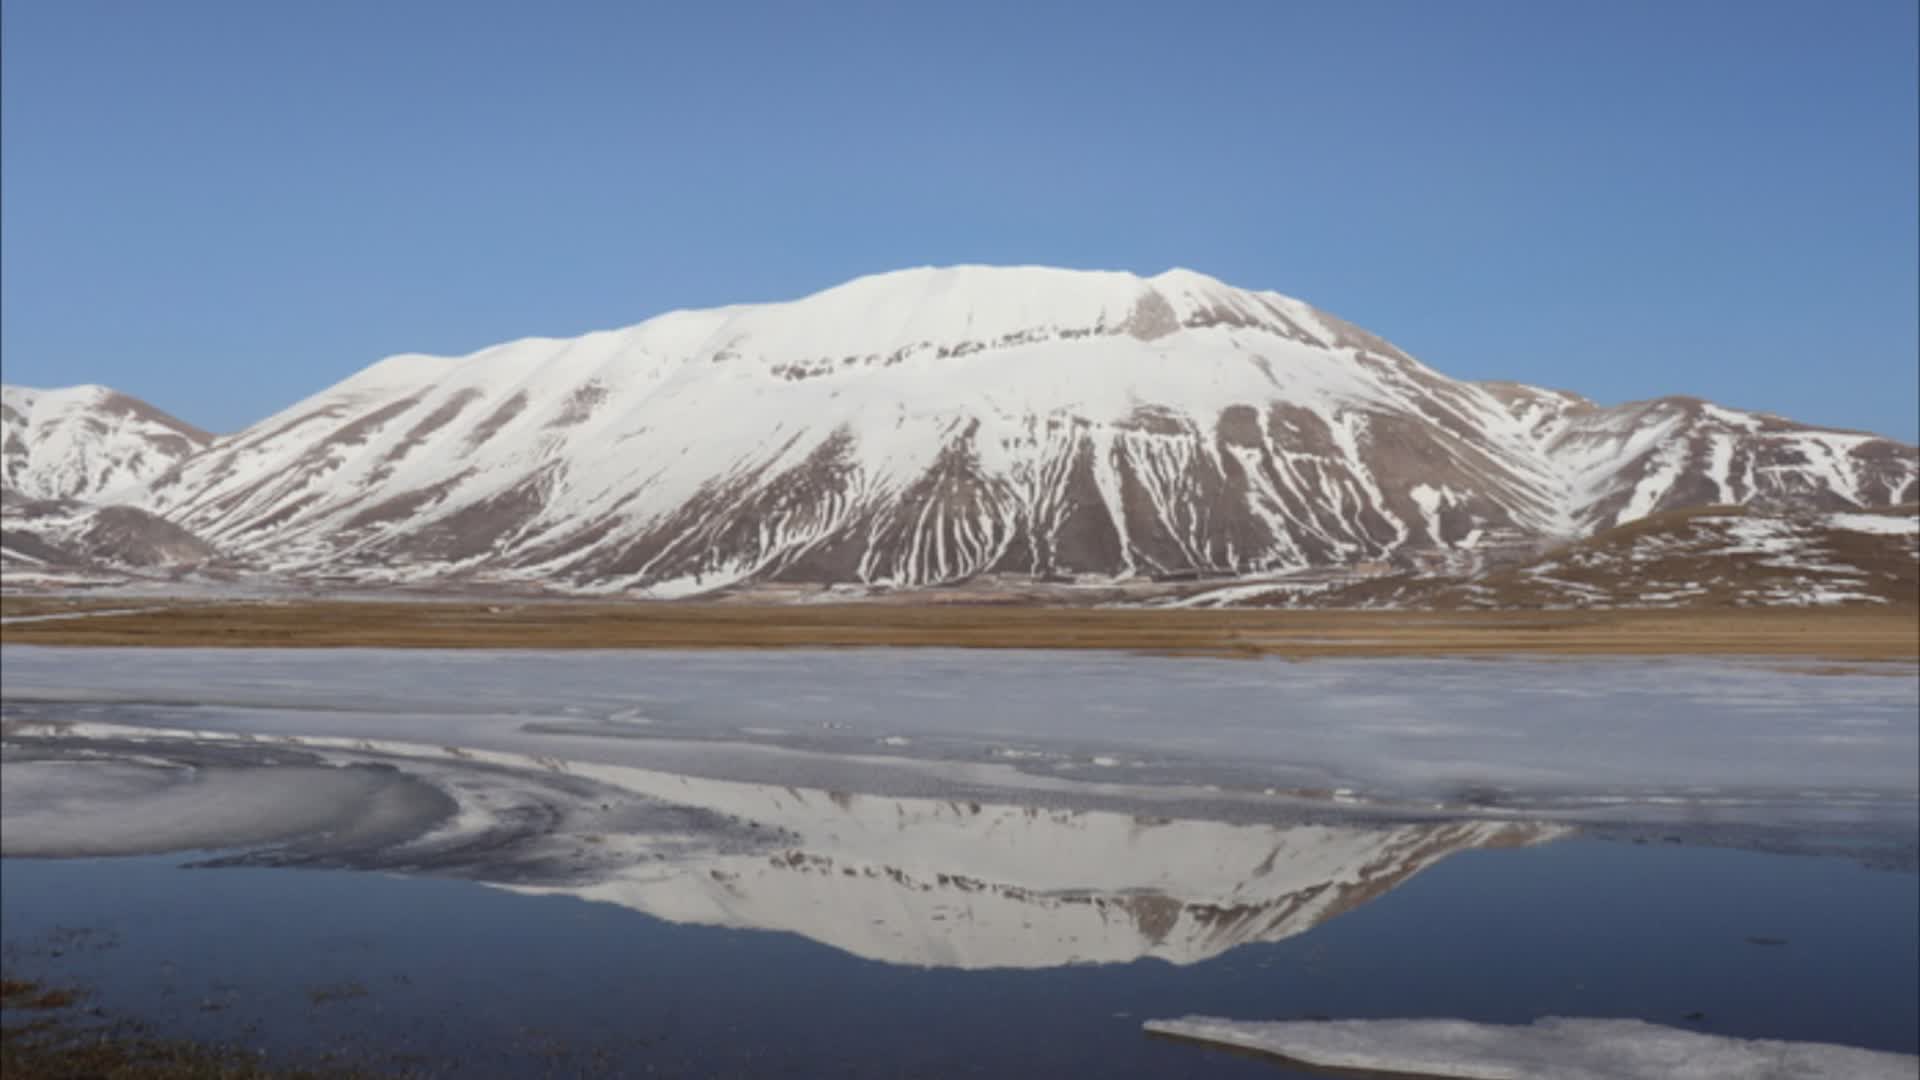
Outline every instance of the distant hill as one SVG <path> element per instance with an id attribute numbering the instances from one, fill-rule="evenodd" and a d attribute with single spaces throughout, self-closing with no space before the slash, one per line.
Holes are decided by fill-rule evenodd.
<path id="1" fill-rule="evenodd" d="M 1228 606 L 1412 607 L 1448 610 L 1485 609 L 1862 605 L 1912 609 L 1920 606 L 1920 506 L 1911 505 L 1873 512 L 1771 514 L 1734 506 L 1662 512 L 1551 550 L 1534 559 L 1465 576 L 1407 571 L 1310 591 L 1294 589 L 1238 589 L 1220 599 Z"/>

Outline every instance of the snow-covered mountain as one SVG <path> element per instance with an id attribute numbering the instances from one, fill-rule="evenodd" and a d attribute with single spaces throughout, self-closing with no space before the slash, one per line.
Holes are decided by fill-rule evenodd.
<path id="1" fill-rule="evenodd" d="M 1482 386 L 1500 398 L 1582 494 L 1576 514 L 1583 534 L 1636 520 L 1658 511 L 1708 505 L 1752 505 L 1759 508 L 1839 511 L 1896 505 L 1916 500 L 1915 448 L 1857 432 L 1815 429 L 1775 416 L 1723 408 L 1697 398 L 1676 396 L 1606 408 L 1573 394 L 1506 383 L 1489 383 Z"/>
<path id="2" fill-rule="evenodd" d="M 111 503 L 135 499 L 145 483 L 213 441 L 209 434 L 132 397 L 96 384 L 48 390 L 8 385 L 0 387 L 0 486 L 27 498 L 41 500 L 75 499 Z"/>
<path id="3" fill-rule="evenodd" d="M 1916 498 L 1915 449 L 1865 434 L 1820 430 L 1679 397 L 1606 409 L 1567 393 L 1450 380 L 1373 335 L 1299 301 L 1177 269 L 1154 277 L 1036 268 L 917 269 L 863 278 L 793 302 L 672 313 L 620 331 L 512 342 L 462 358 L 394 356 L 182 461 L 148 483 L 140 505 L 268 571 L 364 580 L 525 583 L 574 590 L 679 595 L 745 582 L 843 582 L 910 587 L 999 576 L 1061 580 L 1230 575 L 1369 563 L 1426 551 L 1459 555 L 1532 548 L 1663 509 L 1719 502 L 1780 502 L 1846 510 Z"/>
<path id="4" fill-rule="evenodd" d="M 212 559 L 217 550 L 184 529 L 137 506 L 147 482 L 211 443 L 212 436 L 131 396 L 94 384 L 46 391 L 10 385 L 0 387 L 0 565 L 8 584 L 72 585 L 109 583 L 122 579 L 127 571 L 148 572 Z"/>

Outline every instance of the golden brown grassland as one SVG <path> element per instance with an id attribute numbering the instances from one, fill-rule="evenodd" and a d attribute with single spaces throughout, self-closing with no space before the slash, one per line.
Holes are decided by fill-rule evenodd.
<path id="1" fill-rule="evenodd" d="M 513 602 L 353 602 L 221 603 L 142 600 L 112 606 L 158 609 L 0 626 L 0 644 L 157 646 L 615 649 L 638 648 L 916 647 L 1098 649 L 1223 656 L 1336 657 L 1444 655 L 1738 655 L 1847 661 L 1920 661 L 1920 613 L 1912 609 L 1448 612 L 1390 611 L 1157 610 L 1008 606 L 850 604 L 793 606 L 681 603 Z M 0 608 L 9 616 L 67 611 L 60 599 L 9 597 Z"/>

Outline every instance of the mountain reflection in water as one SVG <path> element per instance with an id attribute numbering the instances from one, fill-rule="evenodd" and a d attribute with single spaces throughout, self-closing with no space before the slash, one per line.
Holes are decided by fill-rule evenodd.
<path id="1" fill-rule="evenodd" d="M 1537 844 L 1566 834 L 1565 826 L 1500 820 L 1240 824 L 952 799 L 893 797 L 710 779 L 646 769 L 459 748 L 305 737 L 271 739 L 85 724 L 11 733 L 5 764 L 4 846 L 9 854 L 71 854 L 237 847 L 204 863 L 339 866 L 462 877 L 527 892 L 560 893 L 616 904 L 673 922 L 795 933 L 861 957 L 893 964 L 970 969 L 1124 963 L 1147 956 L 1189 965 L 1244 944 L 1289 938 L 1382 895 L 1455 851 Z M 361 804 L 420 808 L 385 811 L 376 830 L 338 815 L 338 784 L 320 782 L 342 769 L 356 770 L 377 787 Z M 252 799 L 303 825 L 305 834 L 263 837 Z M 154 835 L 149 821 L 162 806 L 171 818 L 209 821 L 189 838 Z M 328 813 L 289 814 L 310 789 Z M 423 784 L 443 798 L 420 798 Z"/>
<path id="2" fill-rule="evenodd" d="M 622 905 L 671 921 L 794 932 L 862 957 L 897 964 L 967 968 L 1123 963 L 1149 956 L 1177 964 L 1193 964 L 1243 944 L 1287 939 L 1381 895 L 1458 850 L 1536 844 L 1566 833 L 1561 825 L 1476 821 L 1379 827 L 1348 825 L 1237 825 L 1007 806 L 763 789 L 734 793 L 765 800 L 764 816 L 799 834 L 802 843 L 769 853 L 715 853 L 628 867 L 595 884 L 555 890 Z"/>

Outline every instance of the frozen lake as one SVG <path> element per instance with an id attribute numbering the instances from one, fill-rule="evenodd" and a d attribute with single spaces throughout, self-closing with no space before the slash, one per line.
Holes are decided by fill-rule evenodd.
<path id="1" fill-rule="evenodd" d="M 463 1064 L 565 1055 L 569 1072 L 640 1058 L 685 1072 L 932 1074 L 1066 1068 L 1140 1076 L 1275 1067 L 1142 1035 L 1143 1020 L 1194 1014 L 1247 1019 L 1450 1017 L 1519 1025 L 1549 1015 L 1638 1018 L 1704 1032 L 1914 1051 L 1920 690 L 1911 665 L 1824 675 L 1795 665 L 1684 661 L 1221 661 L 1113 655 L 926 651 L 548 653 L 6 649 L 0 655 L 5 731 L 0 807 L 7 965 L 96 987 L 104 1004 L 206 1037 Z"/>
<path id="2" fill-rule="evenodd" d="M 43 717 L 228 734 L 379 741 L 395 752 L 451 746 L 519 757 L 659 769 L 723 779 L 883 794 L 940 796 L 996 792 L 1076 806 L 1148 807 L 1213 802 L 1266 821 L 1276 796 L 1341 794 L 1342 805 L 1478 807 L 1691 823 L 1883 822 L 1913 830 L 1920 779 L 1920 681 L 1912 665 L 1861 666 L 1837 676 L 1790 662 L 1480 660 L 1209 660 L 1112 654 L 933 650 L 538 652 L 330 650 L 78 650 L 6 647 L 0 689 L 16 725 Z"/>

